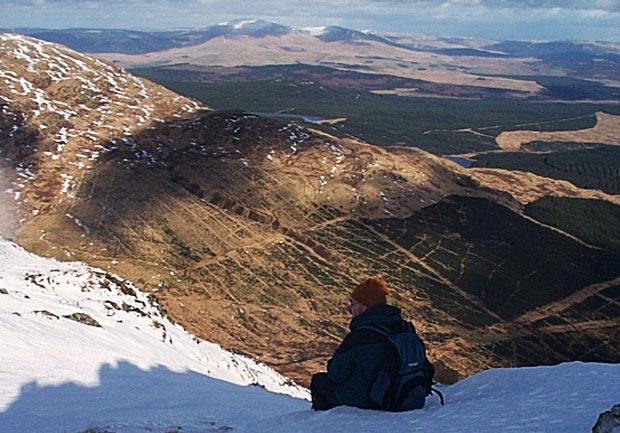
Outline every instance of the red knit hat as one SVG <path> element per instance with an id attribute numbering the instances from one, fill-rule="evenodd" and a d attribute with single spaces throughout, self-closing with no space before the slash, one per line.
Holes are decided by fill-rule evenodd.
<path id="1" fill-rule="evenodd" d="M 369 277 L 367 280 L 355 287 L 351 295 L 351 298 L 367 306 L 371 306 L 377 304 L 386 304 L 386 295 L 389 294 L 389 289 L 384 281 L 377 277 Z"/>

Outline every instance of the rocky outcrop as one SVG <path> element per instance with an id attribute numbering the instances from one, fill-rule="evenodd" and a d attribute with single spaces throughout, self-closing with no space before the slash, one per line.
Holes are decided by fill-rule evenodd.
<path id="1" fill-rule="evenodd" d="M 83 313 L 74 313 L 74 314 L 63 316 L 64 317 L 71 320 L 87 325 L 95 327 L 101 327 L 101 326 L 97 321 L 87 314 Z"/>
<path id="2" fill-rule="evenodd" d="M 620 433 L 620 404 L 614 406 L 608 411 L 601 413 L 596 423 L 593 428 L 592 433 Z"/>

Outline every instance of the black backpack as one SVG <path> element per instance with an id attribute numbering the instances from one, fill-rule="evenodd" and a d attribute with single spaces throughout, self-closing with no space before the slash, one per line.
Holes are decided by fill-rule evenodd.
<path id="1" fill-rule="evenodd" d="M 386 339 L 386 348 L 382 366 L 375 381 L 372 386 L 370 395 L 380 408 L 387 411 L 405 411 L 423 408 L 426 397 L 434 392 L 439 395 L 442 406 L 444 402 L 443 395 L 432 387 L 435 371 L 434 367 L 427 358 L 424 344 L 415 331 L 413 326 L 410 322 L 406 322 L 405 330 L 397 332 L 387 332 L 383 329 L 368 325 L 363 326 L 362 328 L 384 335 Z"/>

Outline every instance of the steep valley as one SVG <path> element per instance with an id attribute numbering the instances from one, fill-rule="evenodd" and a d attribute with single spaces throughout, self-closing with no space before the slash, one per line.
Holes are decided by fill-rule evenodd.
<path id="1" fill-rule="evenodd" d="M 543 223 L 524 213 L 523 206 L 547 194 L 563 196 L 565 200 L 594 197 L 618 204 L 618 196 L 580 188 L 538 176 L 481 169 L 466 170 L 449 161 L 416 148 L 378 147 L 353 138 L 339 138 L 298 124 L 239 111 L 214 111 L 107 64 L 54 45 L 23 37 L 0 35 L 0 150 L 2 158 L 3 204 L 12 226 L 0 225 L 3 233 L 37 254 L 85 262 L 122 276 L 156 297 L 168 316 L 199 337 L 252 356 L 305 385 L 311 373 L 322 368 L 347 329 L 346 301 L 353 286 L 368 275 L 382 275 L 393 289 L 392 301 L 403 309 L 427 342 L 441 381 L 449 382 L 489 367 L 546 364 L 576 359 L 620 362 L 620 250 L 594 245 L 550 221 Z"/>

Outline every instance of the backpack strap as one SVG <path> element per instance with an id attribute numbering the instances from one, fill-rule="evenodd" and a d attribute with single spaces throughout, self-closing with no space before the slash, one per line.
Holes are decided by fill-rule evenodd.
<path id="1" fill-rule="evenodd" d="M 413 323 L 409 321 L 405 321 L 405 330 L 404 332 L 416 333 L 415 327 L 414 327 Z"/>
<path id="2" fill-rule="evenodd" d="M 433 387 L 431 387 L 431 393 L 435 393 L 439 397 L 441 406 L 444 406 L 445 404 L 445 400 L 443 395 L 440 391 Z"/>

